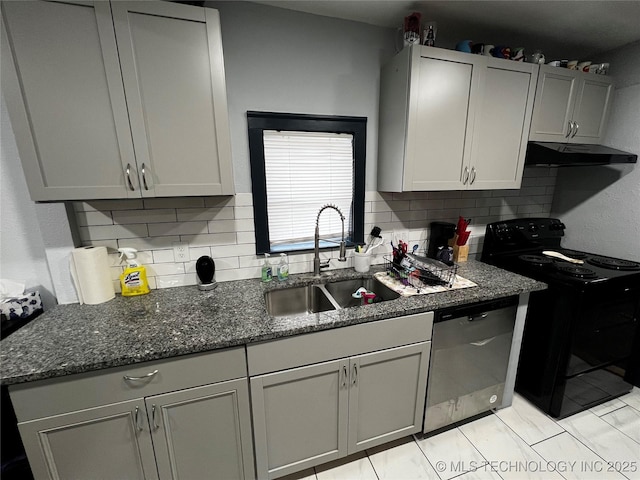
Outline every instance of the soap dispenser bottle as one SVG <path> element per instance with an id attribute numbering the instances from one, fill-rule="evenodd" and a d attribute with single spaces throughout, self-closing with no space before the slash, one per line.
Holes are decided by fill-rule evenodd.
<path id="1" fill-rule="evenodd" d="M 289 268 L 287 256 L 285 253 L 280 253 L 280 261 L 278 267 L 278 281 L 284 281 L 288 280 L 289 274 Z"/>
<path id="2" fill-rule="evenodd" d="M 270 282 L 272 279 L 273 274 L 272 271 L 272 267 L 269 260 L 270 254 L 266 253 L 265 253 L 264 263 L 262 267 L 261 276 L 262 283 L 263 282 Z"/>
<path id="3" fill-rule="evenodd" d="M 150 292 L 146 273 L 146 268 L 138 263 L 137 258 L 137 250 L 133 248 L 124 247 L 117 250 L 121 253 L 120 259 L 123 260 L 126 256 L 127 267 L 121 275 L 120 277 L 120 281 L 122 296 L 133 296 L 147 294 Z"/>

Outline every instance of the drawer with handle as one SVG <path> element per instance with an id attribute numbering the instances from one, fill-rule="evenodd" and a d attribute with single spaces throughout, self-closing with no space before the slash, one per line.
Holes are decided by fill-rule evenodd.
<path id="1" fill-rule="evenodd" d="M 29 420 L 127 400 L 245 377 L 247 372 L 244 351 L 244 347 L 233 348 L 160 360 L 113 368 L 11 386 L 9 390 L 17 417 L 21 422 Z"/>

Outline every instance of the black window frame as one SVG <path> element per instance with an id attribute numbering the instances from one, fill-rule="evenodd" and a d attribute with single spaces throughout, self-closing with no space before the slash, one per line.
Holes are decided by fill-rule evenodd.
<path id="1" fill-rule="evenodd" d="M 263 130 L 317 132 L 340 133 L 353 135 L 354 172 L 352 226 L 346 226 L 345 229 L 352 228 L 348 246 L 353 246 L 364 241 L 364 213 L 366 170 L 366 139 L 367 117 L 301 114 L 247 111 L 250 162 L 252 185 L 254 220 L 257 254 L 272 253 L 269 238 L 269 232 L 263 134 Z M 303 253 L 310 249 L 291 249 L 287 253 Z"/>

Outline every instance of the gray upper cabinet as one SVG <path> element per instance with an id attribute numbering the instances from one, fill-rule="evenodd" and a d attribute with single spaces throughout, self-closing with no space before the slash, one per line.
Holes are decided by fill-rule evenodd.
<path id="1" fill-rule="evenodd" d="M 97 2 L 71 0 L 67 2 L 2 2 L 2 86 L 31 196 L 35 200 L 62 200 L 159 196 L 220 195 L 234 194 L 222 47 L 218 13 L 214 10 L 164 2 Z"/>
<path id="2" fill-rule="evenodd" d="M 139 190 L 131 191 L 125 187 L 125 171 L 128 164 L 137 189 L 136 166 L 109 2 L 71 2 L 61 3 L 34 1 L 22 2 L 1 2 L 2 20 L 2 90 L 6 101 L 31 197 L 35 200 L 51 200 L 140 197 Z"/>
<path id="3" fill-rule="evenodd" d="M 537 66 L 429 47 L 415 46 L 399 52 L 382 70 L 381 79 L 378 191 L 409 191 L 520 188 L 537 76 Z"/>
<path id="4" fill-rule="evenodd" d="M 218 11 L 212 9 L 198 8 L 174 3 L 142 1 L 138 2 L 116 1 L 112 5 L 115 28 L 141 186 L 142 196 L 222 195 L 234 193 L 222 45 Z"/>
<path id="5" fill-rule="evenodd" d="M 613 84 L 611 77 L 541 65 L 539 75 L 529 140 L 536 141 L 597 144 L 602 142 L 604 135 L 612 98 Z"/>

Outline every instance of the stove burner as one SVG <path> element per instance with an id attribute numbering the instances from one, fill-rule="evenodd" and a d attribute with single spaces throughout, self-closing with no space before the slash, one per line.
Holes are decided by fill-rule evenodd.
<path id="1" fill-rule="evenodd" d="M 526 263 L 540 267 L 551 264 L 553 263 L 552 259 L 548 257 L 539 255 L 520 255 L 518 258 Z"/>
<path id="2" fill-rule="evenodd" d="M 557 251 L 568 257 L 576 259 L 585 259 L 587 256 L 587 254 L 573 250 L 567 249 L 558 249 Z"/>
<path id="3" fill-rule="evenodd" d="M 580 266 L 568 265 L 557 265 L 557 270 L 562 273 L 569 276 L 577 278 L 592 278 L 596 277 L 596 273 L 592 270 L 588 268 Z"/>
<path id="4" fill-rule="evenodd" d="M 595 266 L 601 267 L 606 269 L 619 270 L 629 271 L 640 270 L 640 263 L 618 259 L 609 258 L 605 257 L 599 257 L 598 256 L 587 259 L 587 262 Z"/>

